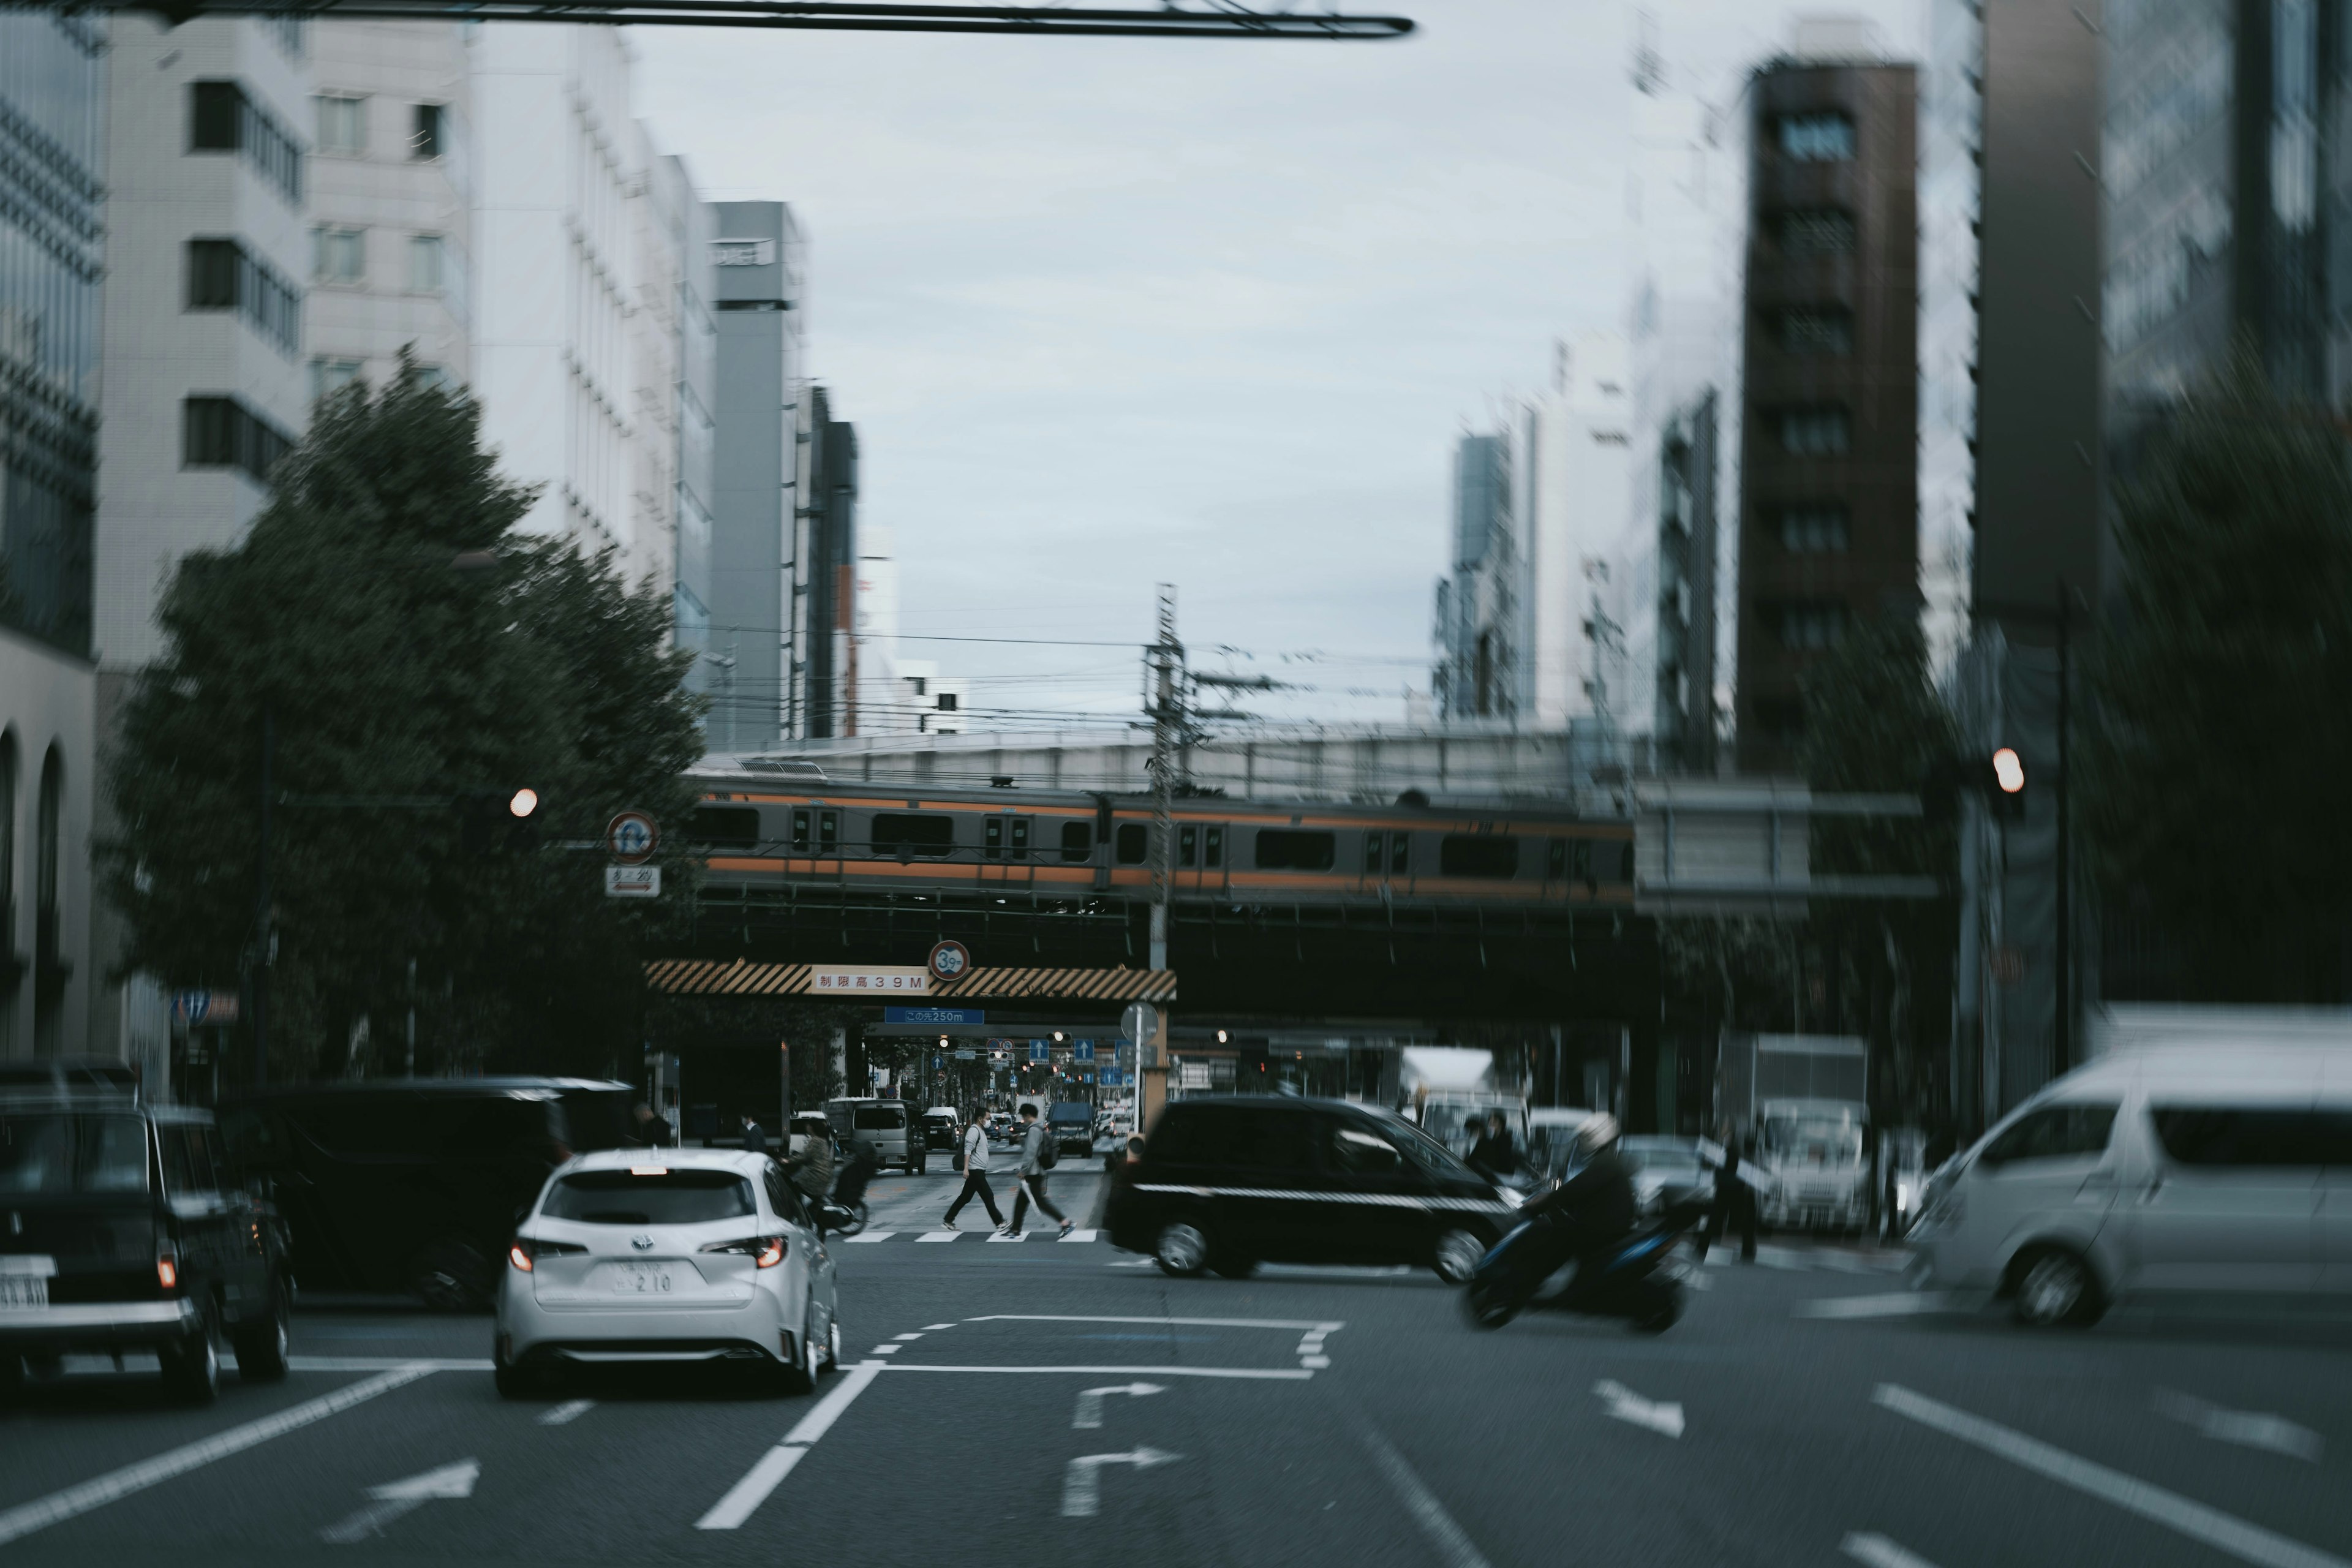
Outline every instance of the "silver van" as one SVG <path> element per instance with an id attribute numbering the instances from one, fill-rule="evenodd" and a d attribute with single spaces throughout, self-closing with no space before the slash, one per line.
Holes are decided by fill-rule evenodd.
<path id="1" fill-rule="evenodd" d="M 2087 1326 L 2121 1296 L 2137 1291 L 2352 1293 L 2352 1035 L 2341 1041 L 2251 1045 L 2224 1038 L 2161 1043 L 2103 1058 L 2053 1082 L 1931 1179 L 1928 1205 L 1911 1237 L 1918 1248 L 1913 1281 L 1919 1286 L 2006 1297 L 2020 1322 Z"/>
<path id="2" fill-rule="evenodd" d="M 845 1152 L 854 1154 L 858 1149 L 867 1150 L 881 1167 L 897 1166 L 919 1174 L 928 1167 L 925 1142 L 911 1107 L 902 1100 L 859 1097 L 829 1100 L 824 1111 Z"/>

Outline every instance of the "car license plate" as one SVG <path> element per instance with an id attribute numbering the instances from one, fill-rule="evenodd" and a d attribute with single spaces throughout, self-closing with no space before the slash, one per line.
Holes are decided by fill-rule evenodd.
<path id="1" fill-rule="evenodd" d="M 43 1309 L 48 1306 L 48 1280 L 45 1278 L 26 1275 L 0 1274 L 0 1310 L 34 1308 Z"/>
<path id="2" fill-rule="evenodd" d="M 656 1296 L 672 1293 L 676 1288 L 676 1280 L 670 1267 L 648 1263 L 625 1263 L 613 1266 L 612 1289 L 617 1294 L 637 1296 Z"/>

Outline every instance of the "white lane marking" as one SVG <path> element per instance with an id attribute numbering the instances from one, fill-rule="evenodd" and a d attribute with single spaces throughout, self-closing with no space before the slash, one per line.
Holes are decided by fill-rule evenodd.
<path id="1" fill-rule="evenodd" d="M 1885 1536 L 1873 1533 L 1849 1533 L 1843 1540 L 1840 1549 L 1843 1554 L 1870 1568 L 1935 1568 L 1934 1564 L 1902 1547 Z"/>
<path id="2" fill-rule="evenodd" d="M 1346 1327 L 1345 1321 L 1328 1321 L 1220 1318 L 1017 1314 L 996 1314 L 966 1319 L 966 1322 L 1001 1321 L 1023 1321 L 1141 1323 L 1182 1326 L 1199 1326 L 1276 1329 L 1335 1332 Z"/>
<path id="3" fill-rule="evenodd" d="M 1024 1374 L 1080 1374 L 1195 1377 L 1252 1380 L 1307 1381 L 1315 1374 L 1311 1371 L 1288 1369 L 1223 1368 L 1087 1364 L 1050 1365 L 948 1365 L 929 1363 L 870 1363 L 882 1370 L 919 1373 L 952 1373 Z"/>
<path id="4" fill-rule="evenodd" d="M 538 1424 L 549 1426 L 563 1426 L 570 1423 L 593 1407 L 594 1401 L 587 1399 L 574 1399 L 557 1405 L 544 1412 L 537 1417 Z"/>
<path id="5" fill-rule="evenodd" d="M 407 1363 L 327 1394 L 0 1513 L 0 1546 L 324 1418 L 427 1375 L 436 1369 L 429 1363 Z"/>
<path id="6" fill-rule="evenodd" d="M 1179 1460 L 1184 1456 L 1140 1446 L 1130 1452 L 1094 1455 L 1072 1458 L 1067 1464 L 1062 1513 L 1064 1517 L 1090 1518 L 1098 1512 L 1100 1467 L 1112 1464 L 1130 1465 L 1139 1470 Z"/>
<path id="7" fill-rule="evenodd" d="M 1142 1397 L 1166 1392 L 1162 1386 L 1139 1381 L 1131 1384 L 1104 1386 L 1082 1391 L 1078 1395 L 1072 1425 L 1073 1429 L 1099 1429 L 1103 1424 L 1102 1413 L 1104 1397 L 1112 1394 Z"/>
<path id="8" fill-rule="evenodd" d="M 917 1236 L 916 1239 L 919 1244 L 930 1244 L 951 1243 L 961 1238 L 965 1233 L 956 1230 L 949 1229 L 927 1232 Z"/>
<path id="9" fill-rule="evenodd" d="M 1331 1363 L 1328 1356 L 1318 1354 L 1301 1356 L 1300 1364 L 1305 1368 L 1317 1370 L 1327 1369 Z"/>
<path id="10" fill-rule="evenodd" d="M 923 1332 L 941 1331 L 952 1328 L 955 1324 L 949 1322 L 926 1325 Z"/>
<path id="11" fill-rule="evenodd" d="M 918 1331 L 902 1333 L 893 1336 L 894 1340 L 900 1342 L 909 1342 L 922 1338 L 927 1331 Z"/>
<path id="12" fill-rule="evenodd" d="M 1794 1317 L 1822 1319 L 1859 1319 L 1920 1315 L 1959 1310 L 1963 1304 L 1957 1292 L 1922 1291 L 1821 1299 L 1797 1302 L 1791 1310 Z"/>
<path id="13" fill-rule="evenodd" d="M 1080 1243 L 1095 1243 L 1097 1238 L 1097 1230 L 1090 1228 L 1076 1228 L 1058 1238 L 1062 1244 Z"/>
<path id="14" fill-rule="evenodd" d="M 876 1346 L 869 1353 L 875 1355 L 886 1355 L 896 1354 L 905 1347 L 898 1343 L 884 1343 Z"/>
<path id="15" fill-rule="evenodd" d="M 2305 1545 L 2129 1475 L 2077 1456 L 1897 1385 L 1880 1384 L 1873 1394 L 1874 1404 L 2202 1542 L 2260 1568 L 2352 1568 L 2344 1559 Z"/>
<path id="16" fill-rule="evenodd" d="M 847 1370 L 838 1384 L 789 1431 L 777 1446 L 768 1451 L 696 1524 L 698 1530 L 732 1530 L 740 1527 L 763 1502 L 799 1461 L 888 1363 L 867 1360 Z"/>
<path id="17" fill-rule="evenodd" d="M 431 1500 L 470 1498 L 481 1472 L 478 1461 L 471 1458 L 400 1480 L 367 1489 L 372 1501 L 340 1522 L 320 1531 L 320 1539 L 330 1543 L 351 1544 L 381 1533 L 383 1526 Z"/>
<path id="18" fill-rule="evenodd" d="M 1018 1244 L 1026 1240 L 1026 1233 L 1011 1233 L 996 1232 L 988 1236 L 986 1239 L 991 1243 Z"/>
<path id="19" fill-rule="evenodd" d="M 850 1244 L 876 1244 L 886 1241 L 899 1233 L 893 1230 L 862 1232 L 858 1235 L 840 1238 Z"/>
<path id="20" fill-rule="evenodd" d="M 348 1356 L 341 1357 L 310 1357 L 298 1356 L 289 1358 L 289 1369 L 296 1373 L 374 1371 L 415 1367 L 429 1372 L 488 1372 L 493 1370 L 494 1363 L 487 1358 L 433 1358 Z"/>
<path id="21" fill-rule="evenodd" d="M 2218 1441 L 2269 1451 L 2318 1464 L 2325 1449 L 2321 1434 L 2271 1413 L 2230 1410 L 2181 1392 L 2158 1389 L 2153 1397 L 2153 1409 Z"/>
<path id="22" fill-rule="evenodd" d="M 1437 1548 L 1445 1568 L 1492 1568 L 1462 1529 L 1384 1436 L 1368 1424 L 1360 1427 L 1360 1436 L 1426 1535 Z"/>
<path id="23" fill-rule="evenodd" d="M 1616 1419 L 1649 1429 L 1677 1439 L 1685 1430 L 1683 1408 L 1679 1403 L 1650 1401 L 1612 1379 L 1595 1383 L 1592 1391 L 1608 1404 L 1607 1415 Z"/>

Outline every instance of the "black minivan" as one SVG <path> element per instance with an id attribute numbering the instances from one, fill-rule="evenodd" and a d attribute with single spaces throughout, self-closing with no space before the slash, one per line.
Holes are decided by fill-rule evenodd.
<path id="1" fill-rule="evenodd" d="M 143 1105 L 130 1092 L 0 1095 L 0 1396 L 70 1352 L 157 1352 L 168 1391 L 190 1403 L 208 1403 L 218 1392 L 221 1340 L 232 1342 L 243 1378 L 267 1380 L 285 1375 L 292 1295 L 284 1228 L 263 1189 L 226 1160 L 210 1113 L 187 1107 Z"/>
<path id="2" fill-rule="evenodd" d="M 1438 1142 L 1400 1117 L 1354 1102 L 1288 1097 L 1214 1097 L 1181 1100 L 1166 1106 L 1149 1135 L 1139 1161 L 1118 1169 L 1105 1215 L 1111 1241 L 1122 1249 L 1151 1255 L 1170 1275 L 1193 1275 L 1204 1268 L 1238 1279 L 1262 1261 L 1422 1265 L 1459 1284 L 1511 1223 L 1520 1197 L 1474 1172 Z"/>
<path id="3" fill-rule="evenodd" d="M 263 1088 L 225 1100 L 219 1118 L 230 1156 L 242 1168 L 269 1178 L 291 1231 L 294 1275 L 307 1290 L 411 1293 L 441 1310 L 476 1310 L 489 1304 L 517 1214 L 535 1200 L 551 1171 L 572 1154 L 637 1142 L 629 1121 L 635 1093 L 627 1084 L 604 1080 L 524 1078 L 362 1080 Z"/>

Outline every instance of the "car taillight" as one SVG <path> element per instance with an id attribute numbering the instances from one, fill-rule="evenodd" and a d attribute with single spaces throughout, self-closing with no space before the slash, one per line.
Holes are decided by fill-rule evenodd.
<path id="1" fill-rule="evenodd" d="M 707 1244 L 698 1249 L 702 1253 L 731 1254 L 753 1258 L 757 1268 L 765 1268 L 776 1266 L 783 1260 L 788 1249 L 788 1240 L 783 1236 L 748 1238 Z"/>
<path id="2" fill-rule="evenodd" d="M 518 1237 L 510 1245 L 508 1260 L 513 1268 L 523 1272 L 532 1272 L 536 1258 L 584 1253 L 588 1249 L 583 1245 Z"/>
<path id="3" fill-rule="evenodd" d="M 156 1261 L 156 1271 L 160 1288 L 165 1290 L 174 1290 L 178 1285 L 178 1271 L 176 1258 L 171 1252 L 158 1255 Z"/>

